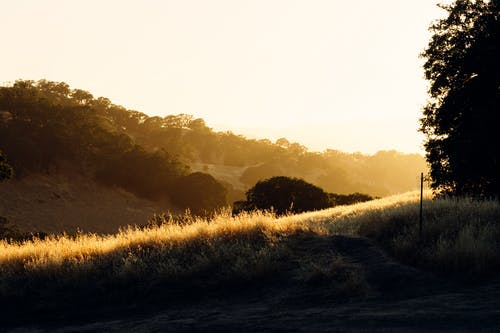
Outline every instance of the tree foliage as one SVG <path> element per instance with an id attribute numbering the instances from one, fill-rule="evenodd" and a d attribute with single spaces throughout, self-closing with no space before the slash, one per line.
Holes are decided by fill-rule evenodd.
<path id="1" fill-rule="evenodd" d="M 368 201 L 375 199 L 375 198 L 369 195 L 361 193 L 354 193 L 345 195 L 332 193 L 328 193 L 329 197 L 330 203 L 333 206 L 344 205 L 349 205 L 358 203 Z"/>
<path id="2" fill-rule="evenodd" d="M 226 196 L 227 192 L 224 186 L 218 182 L 215 178 L 208 174 L 199 172 L 195 172 L 183 177 L 179 178 L 174 185 L 175 194 L 172 197 L 172 202 L 182 208 L 189 208 L 194 215 L 206 216 L 226 205 Z"/>
<path id="3" fill-rule="evenodd" d="M 171 196 L 173 183 L 179 178 L 189 174 L 189 168 L 163 149 L 147 149 L 137 144 L 125 129 L 125 125 L 134 127 L 132 118 L 147 120 L 136 113 L 127 111 L 103 98 L 94 99 L 90 93 L 77 89 L 71 90 L 67 84 L 42 80 L 37 82 L 31 81 L 18 81 L 11 87 L 0 87 L 0 109 L 3 115 L 0 124 L 0 146 L 6 151 L 16 170 L 20 175 L 43 172 L 49 174 L 58 173 L 70 169 L 74 172 L 83 173 L 107 185 L 120 187 L 142 197 L 156 200 Z M 0 163 L 0 170 L 7 170 Z"/>
<path id="4" fill-rule="evenodd" d="M 154 200 L 168 198 L 176 195 L 174 187 L 174 183 L 180 178 L 189 173 L 189 168 L 170 156 L 168 153 L 162 150 L 152 152 L 148 152 L 140 146 L 135 146 L 129 150 L 104 157 L 104 163 L 101 162 L 96 172 L 96 178 L 102 183 L 108 185 L 121 187 L 130 191 L 142 197 Z M 188 186 L 185 191 L 193 195 L 197 195 L 199 189 Z M 195 205 L 196 203 L 193 197 L 191 204 Z"/>
<path id="5" fill-rule="evenodd" d="M 1 149 L 0 151 L 0 182 L 5 181 L 3 180 L 10 179 L 13 175 L 13 170 L 11 166 L 7 163 L 6 159 L 3 155 Z"/>
<path id="6" fill-rule="evenodd" d="M 322 189 L 307 182 L 301 179 L 279 176 L 260 181 L 246 193 L 246 202 L 237 202 L 235 206 L 235 211 L 242 210 L 267 210 L 271 209 L 278 215 L 284 214 L 288 212 L 293 213 L 323 209 L 330 206 L 329 196 Z"/>
<path id="7" fill-rule="evenodd" d="M 429 95 L 430 99 L 424 110 L 424 116 L 421 120 L 421 130 L 426 136 L 425 148 L 427 152 L 426 156 L 431 168 L 432 187 L 439 192 L 456 195 L 493 196 L 500 196 L 500 133 L 498 129 L 500 109 L 500 56 L 499 52 L 500 38 L 500 1 L 468 0 L 457 0 L 450 5 L 440 6 L 448 12 L 448 16 L 434 23 L 430 29 L 433 33 L 432 39 L 422 55 L 426 60 L 424 67 L 426 79 L 430 81 Z"/>
<path id="8" fill-rule="evenodd" d="M 372 196 L 360 193 L 344 194 L 327 193 L 322 189 L 301 179 L 282 176 L 278 176 L 259 181 L 256 185 L 247 191 L 245 201 L 236 201 L 233 205 L 233 213 L 236 214 L 243 211 L 264 210 L 273 210 L 276 214 L 280 215 L 288 213 L 298 213 L 323 209 L 339 205 L 348 205 L 366 201 L 373 200 Z"/>

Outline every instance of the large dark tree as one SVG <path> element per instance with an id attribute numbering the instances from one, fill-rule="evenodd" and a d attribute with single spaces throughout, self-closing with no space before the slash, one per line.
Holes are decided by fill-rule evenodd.
<path id="1" fill-rule="evenodd" d="M 500 0 L 457 0 L 450 5 L 440 6 L 448 12 L 448 16 L 434 23 L 430 28 L 433 35 L 427 48 L 422 55 L 426 60 L 424 67 L 426 79 L 430 81 L 429 95 L 430 99 L 424 110 L 424 116 L 421 120 L 421 130 L 427 137 L 425 145 L 427 159 L 431 167 L 430 175 L 432 180 L 431 186 L 438 192 L 455 195 L 471 195 L 477 197 L 500 196 L 500 116 L 500 72 L 499 36 Z"/>

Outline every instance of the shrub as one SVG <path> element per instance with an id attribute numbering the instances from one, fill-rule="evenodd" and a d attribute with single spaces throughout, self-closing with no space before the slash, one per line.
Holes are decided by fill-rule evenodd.
<path id="1" fill-rule="evenodd" d="M 344 205 L 349 205 L 362 202 L 369 201 L 374 199 L 375 198 L 371 196 L 366 194 L 356 192 L 356 193 L 349 194 L 345 195 L 332 193 L 328 193 L 329 198 L 331 205 L 331 206 Z"/>
<path id="2" fill-rule="evenodd" d="M 200 215 L 204 216 L 210 214 L 226 205 L 226 198 L 227 190 L 215 178 L 208 174 L 200 172 L 196 172 L 180 178 L 173 184 L 174 190 L 171 198 L 172 202 L 181 208 L 189 208 L 192 213 L 196 215 Z"/>
<path id="3" fill-rule="evenodd" d="M 243 202 L 236 202 L 235 209 L 235 214 L 241 210 L 248 211 L 256 209 L 265 210 L 272 209 L 276 214 L 281 215 L 288 212 L 297 213 L 308 211 L 324 209 L 330 206 L 328 194 L 318 187 L 306 182 L 302 179 L 280 176 L 260 181 L 246 193 L 247 200 Z"/>

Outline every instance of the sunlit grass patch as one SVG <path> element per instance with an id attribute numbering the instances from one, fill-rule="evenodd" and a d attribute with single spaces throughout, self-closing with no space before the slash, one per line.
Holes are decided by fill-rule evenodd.
<path id="1" fill-rule="evenodd" d="M 122 230 L 117 235 L 103 236 L 92 234 L 83 234 L 73 238 L 65 236 L 54 236 L 41 240 L 26 241 L 18 244 L 0 243 L 0 290 L 1 294 L 20 293 L 24 290 L 50 288 L 64 289 L 77 285 L 90 285 L 94 288 L 104 288 L 110 283 L 126 284 L 135 282 L 156 284 L 176 281 L 185 282 L 189 280 L 201 286 L 221 280 L 258 278 L 272 273 L 279 268 L 279 257 L 283 255 L 280 245 L 276 240 L 276 234 L 283 235 L 296 228 L 274 223 L 273 216 L 257 213 L 252 215 L 233 218 L 229 216 L 219 216 L 212 221 L 197 219 L 186 225 L 173 224 L 168 221 L 160 225 L 143 228 L 130 227 Z"/>
<path id="2" fill-rule="evenodd" d="M 163 292 L 174 292 L 181 287 L 185 290 L 201 290 L 237 284 L 248 284 L 276 280 L 287 270 L 296 255 L 291 245 L 297 236 L 306 233 L 318 238 L 339 235 L 371 238 L 399 261 L 438 272 L 466 275 L 474 274 L 487 275 L 499 269 L 500 205 L 495 201 L 481 201 L 425 198 L 423 234 L 420 240 L 418 232 L 419 198 L 417 192 L 400 195 L 353 205 L 277 218 L 270 213 L 256 212 L 232 216 L 229 211 L 222 212 L 210 220 L 188 217 L 181 223 L 168 216 L 158 219 L 147 227 L 128 227 L 113 235 L 80 234 L 73 237 L 61 235 L 15 243 L 0 240 L 0 293 L 5 297 L 50 297 L 53 293 L 84 291 L 96 294 L 107 292 L 113 288 L 123 290 L 139 288 L 150 291 L 160 287 Z M 362 288 L 363 277 L 334 254 L 325 253 L 323 258 L 303 258 L 299 260 L 300 281 L 332 281 L 337 285 L 347 283 L 341 289 L 353 291 Z M 346 281 L 359 281 L 349 286 Z"/>

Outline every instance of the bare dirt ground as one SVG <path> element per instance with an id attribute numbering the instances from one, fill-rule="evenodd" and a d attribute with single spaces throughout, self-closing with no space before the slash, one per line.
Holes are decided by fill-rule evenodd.
<path id="1" fill-rule="evenodd" d="M 500 281 L 491 279 L 482 283 L 466 283 L 453 281 L 397 263 L 384 254 L 374 243 L 367 239 L 336 236 L 326 237 L 305 235 L 291 241 L 291 264 L 285 278 L 277 281 L 207 294 L 200 298 L 168 299 L 152 304 L 137 303 L 126 306 L 103 306 L 98 309 L 87 309 L 79 313 L 60 312 L 48 317 L 35 319 L 31 324 L 10 325 L 9 332 L 257 332 L 261 331 L 284 332 L 456 332 L 500 332 Z M 349 289 L 349 284 L 339 289 L 319 274 L 312 274 L 310 279 L 295 279 L 299 275 L 304 277 L 304 267 L 319 270 L 330 265 L 324 258 L 340 258 L 362 275 L 362 279 L 352 284 L 357 290 Z M 296 264 L 311 258 L 317 258 L 307 266 Z"/>

